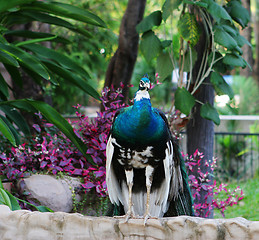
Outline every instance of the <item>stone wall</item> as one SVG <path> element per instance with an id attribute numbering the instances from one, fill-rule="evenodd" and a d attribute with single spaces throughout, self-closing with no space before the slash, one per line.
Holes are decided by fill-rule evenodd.
<path id="1" fill-rule="evenodd" d="M 225 239 L 242 240 L 259 240 L 259 222 L 249 221 L 243 218 L 227 219 L 206 219 L 183 216 L 171 218 L 153 219 L 148 220 L 146 226 L 143 225 L 143 219 L 130 219 L 128 223 L 124 223 L 124 218 L 120 217 L 116 218 L 104 217 L 91 217 L 78 214 L 71 214 L 59 212 L 53 213 L 46 213 L 32 212 L 24 210 L 16 211 L 12 211 L 6 206 L 0 205 L 0 239 L 4 240 L 93 240 L 140 239 L 171 240 L 175 239 L 179 240 L 183 239 L 198 240 L 221 240 Z"/>

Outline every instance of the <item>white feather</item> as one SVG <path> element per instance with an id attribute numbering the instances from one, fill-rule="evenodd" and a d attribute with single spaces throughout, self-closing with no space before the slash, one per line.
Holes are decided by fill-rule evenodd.
<path id="1" fill-rule="evenodd" d="M 150 95 L 149 95 L 148 91 L 144 90 L 140 91 L 137 91 L 134 99 L 136 101 L 138 101 L 144 98 L 149 99 L 150 99 Z"/>
<path id="2" fill-rule="evenodd" d="M 122 204 L 124 201 L 124 199 L 118 182 L 116 177 L 112 166 L 111 165 L 114 149 L 114 148 L 113 144 L 115 140 L 110 136 L 107 143 L 106 154 L 106 159 L 107 157 L 106 164 L 106 181 L 108 192 L 109 197 L 111 201 L 114 205 L 115 202 L 118 206 L 119 204 L 119 200 Z M 116 141 L 115 144 L 117 144 Z"/>

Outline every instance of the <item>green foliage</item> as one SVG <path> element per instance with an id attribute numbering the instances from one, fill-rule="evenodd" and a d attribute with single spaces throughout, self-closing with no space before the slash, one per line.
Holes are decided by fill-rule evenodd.
<path id="1" fill-rule="evenodd" d="M 86 82 L 99 92 L 101 92 L 103 85 L 106 70 L 108 66 L 110 58 L 114 53 L 117 47 L 118 41 L 118 31 L 121 18 L 124 12 L 120 10 L 125 8 L 127 4 L 127 0 L 119 1 L 111 1 L 105 2 L 96 0 L 92 1 L 84 0 L 67 0 L 62 2 L 68 2 L 83 9 L 94 12 L 98 15 L 102 16 L 109 28 L 108 29 L 98 28 L 93 25 L 86 25 L 77 21 L 77 26 L 82 27 L 89 32 L 94 34 L 94 38 L 86 38 L 80 34 L 76 34 L 66 31 L 66 29 L 55 26 L 51 28 L 51 32 L 56 35 L 66 37 L 72 44 L 61 44 L 53 41 L 53 48 L 59 52 L 68 56 L 75 62 L 86 70 L 90 76 Z M 98 102 L 93 99 L 83 91 L 79 90 L 76 86 L 60 78 L 57 78 L 61 85 L 57 86 L 51 85 L 48 89 L 48 93 L 52 98 L 53 104 L 58 111 L 64 114 L 74 114 L 74 109 L 70 107 L 76 103 L 79 103 L 84 106 L 91 104 L 98 104 Z"/>
<path id="2" fill-rule="evenodd" d="M 241 47 L 245 44 L 249 44 L 248 41 L 241 36 L 237 24 L 243 28 L 247 26 L 249 19 L 248 11 L 244 8 L 239 0 L 229 0 L 226 5 L 222 5 L 216 1 L 212 0 L 204 0 L 198 1 L 186 0 L 182 1 L 174 0 L 166 0 L 163 5 L 161 11 L 162 20 L 160 24 L 160 11 L 153 12 L 138 25 L 138 30 L 143 33 L 140 45 L 140 49 L 147 62 L 156 61 L 157 71 L 161 76 L 161 80 L 166 79 L 172 72 L 174 68 L 179 70 L 178 88 L 175 95 L 175 107 L 187 115 L 194 105 L 192 101 L 196 98 L 185 97 L 187 91 L 193 96 L 203 83 L 205 79 L 211 76 L 211 82 L 218 95 L 227 94 L 233 99 L 233 91 L 223 78 L 222 75 L 235 67 L 240 67 L 244 68 L 248 65 L 242 57 L 242 52 Z M 219 116 L 217 110 L 212 106 L 206 103 L 197 102 L 203 105 L 201 108 L 201 116 L 207 119 L 213 120 L 215 124 L 219 124 Z M 199 65 L 195 71 L 198 74 L 194 80 L 192 74 L 197 58 L 197 53 L 194 49 L 202 36 L 206 45 Z M 171 25 L 171 32 L 167 34 L 163 34 L 168 27 L 168 20 L 171 16 L 173 22 L 176 20 L 172 17 L 178 14 L 180 16 L 177 22 L 177 26 L 178 32 L 175 31 L 175 25 Z M 183 72 L 188 72 L 188 77 L 187 82 L 183 82 Z M 181 89 L 185 88 L 186 92 Z M 161 44 L 165 41 L 166 44 Z M 162 31 L 159 29 L 163 27 Z M 199 30 L 203 28 L 204 31 Z"/>
<path id="3" fill-rule="evenodd" d="M 239 55 L 235 53 L 231 54 L 226 54 L 223 60 L 223 63 L 228 65 L 238 67 L 242 67 L 242 68 L 246 67 L 247 64 L 245 60 Z"/>
<path id="4" fill-rule="evenodd" d="M 142 36 L 142 40 L 140 44 L 140 49 L 147 60 L 150 61 L 154 58 L 157 57 L 161 50 L 162 49 L 160 40 L 159 39 L 154 33 L 153 31 L 147 31 L 149 32 L 145 32 Z"/>
<path id="5" fill-rule="evenodd" d="M 181 36 L 190 46 L 194 46 L 196 45 L 198 41 L 200 36 L 198 28 L 198 25 L 195 18 L 195 15 L 187 12 L 179 19 L 178 24 L 178 30 Z"/>
<path id="6" fill-rule="evenodd" d="M 6 122 L 1 118 L 0 119 L 0 130 L 5 137 L 12 143 L 12 145 L 16 146 L 16 140 L 11 130 Z"/>
<path id="7" fill-rule="evenodd" d="M 195 104 L 195 99 L 184 87 L 182 88 L 177 88 L 175 95 L 175 105 L 176 109 L 180 110 L 180 111 L 186 115 L 189 115 L 192 108 Z"/>
<path id="8" fill-rule="evenodd" d="M 13 82 L 20 87 L 22 92 L 23 80 L 21 70 L 31 77 L 31 79 L 44 88 L 43 80 L 48 81 L 53 85 L 57 87 L 65 82 L 73 85 L 99 100 L 99 94 L 91 85 L 89 72 L 63 53 L 44 47 L 39 43 L 47 41 L 60 44 L 68 44 L 71 42 L 62 36 L 29 30 L 12 30 L 12 26 L 20 24 L 31 24 L 36 21 L 43 23 L 47 23 L 67 29 L 87 37 L 93 36 L 83 25 L 78 25 L 77 22 L 79 22 L 97 27 L 106 27 L 106 24 L 99 17 L 87 10 L 68 4 L 51 1 L 30 1 L 14 0 L 9 3 L 1 4 L 0 11 L 0 60 L 10 75 Z M 64 132 L 79 149 L 82 153 L 86 155 L 86 147 L 82 142 L 74 133 L 71 127 L 68 123 L 55 109 L 44 103 L 27 99 L 23 99 L 15 101 L 9 101 L 9 90 L 12 90 L 2 75 L 0 73 L 0 107 L 2 111 L 0 117 L 0 129 L 3 135 L 14 145 L 20 144 L 21 135 L 29 135 L 29 129 L 21 114 L 16 110 L 10 110 L 10 106 L 31 112 L 35 112 L 39 111 L 51 122 Z M 9 36 L 19 36 L 25 38 L 24 41 L 8 42 Z"/>
<path id="9" fill-rule="evenodd" d="M 211 16 L 215 19 L 215 21 L 219 23 L 223 20 L 227 20 L 231 21 L 232 20 L 230 16 L 224 7 L 215 2 L 216 1 L 210 0 L 204 0 L 202 1 L 208 5 L 206 7 Z"/>
<path id="10" fill-rule="evenodd" d="M 243 7 L 241 1 L 237 0 L 232 0 L 227 3 L 226 9 L 232 18 L 243 28 L 245 28 L 250 20 L 249 12 Z"/>
<path id="11" fill-rule="evenodd" d="M 159 26 L 161 23 L 162 19 L 162 15 L 161 11 L 156 11 L 150 14 L 150 15 L 146 17 L 137 25 L 136 29 L 138 33 L 141 33 L 146 32 L 150 30 L 155 26 Z"/>
<path id="12" fill-rule="evenodd" d="M 167 76 L 171 74 L 171 69 L 173 69 L 173 65 L 168 52 L 161 52 L 157 59 L 157 66 L 156 68 L 158 73 L 160 77 L 160 80 L 163 81 Z"/>
<path id="13" fill-rule="evenodd" d="M 231 100 L 232 98 L 233 100 L 234 94 L 232 88 L 228 85 L 222 76 L 217 72 L 212 72 L 211 75 L 210 80 L 213 85 L 215 90 L 217 94 L 218 95 L 222 95 L 227 94 Z"/>
<path id="14" fill-rule="evenodd" d="M 235 49 L 237 46 L 237 42 L 235 40 L 222 26 L 216 25 L 214 29 L 215 31 L 215 42 L 231 50 L 231 49 Z"/>
<path id="15" fill-rule="evenodd" d="M 166 21 L 170 15 L 171 15 L 173 10 L 177 9 L 180 4 L 181 4 L 182 0 L 166 0 L 163 5 L 162 8 L 162 17 L 164 21 Z"/>
<path id="16" fill-rule="evenodd" d="M 207 103 L 206 103 L 201 106 L 200 115 L 204 118 L 208 120 L 212 120 L 216 125 L 219 125 L 220 123 L 220 119 L 217 111 L 211 104 Z"/>

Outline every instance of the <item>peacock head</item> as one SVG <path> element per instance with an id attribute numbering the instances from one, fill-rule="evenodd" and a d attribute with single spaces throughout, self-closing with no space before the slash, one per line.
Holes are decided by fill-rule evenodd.
<path id="1" fill-rule="evenodd" d="M 141 78 L 139 85 L 139 90 L 144 90 L 148 91 L 150 89 L 151 85 L 150 81 L 147 74 L 145 75 L 143 75 L 145 76 Z"/>

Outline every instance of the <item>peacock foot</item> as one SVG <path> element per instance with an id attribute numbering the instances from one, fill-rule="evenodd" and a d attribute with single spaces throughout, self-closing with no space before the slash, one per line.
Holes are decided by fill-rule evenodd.
<path id="1" fill-rule="evenodd" d="M 159 218 L 155 217 L 152 216 L 148 213 L 147 212 L 144 216 L 144 227 L 146 224 L 148 219 L 157 219 Z"/>
<path id="2" fill-rule="evenodd" d="M 128 211 L 125 216 L 125 222 L 128 222 L 130 218 L 134 218 L 134 216 L 132 212 L 133 211 Z"/>
<path id="3" fill-rule="evenodd" d="M 151 218 L 151 215 L 148 213 L 147 212 L 144 216 L 144 227 L 146 224 L 148 219 Z"/>

